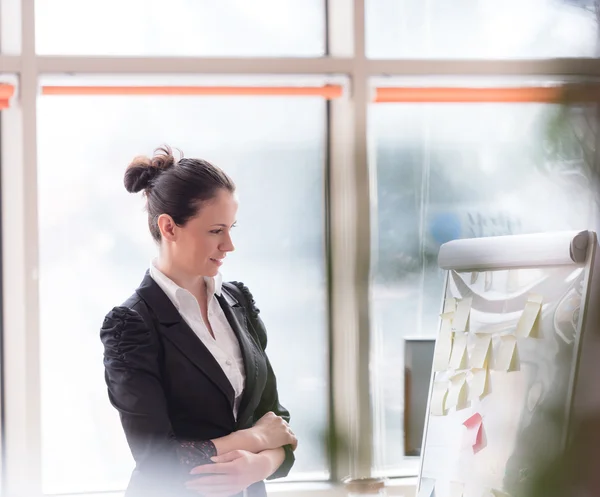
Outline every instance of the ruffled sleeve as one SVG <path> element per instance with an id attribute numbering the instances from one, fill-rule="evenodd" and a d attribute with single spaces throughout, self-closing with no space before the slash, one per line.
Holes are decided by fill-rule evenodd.
<path id="1" fill-rule="evenodd" d="M 183 489 L 183 483 L 193 467 L 211 462 L 209 458 L 217 454 L 212 441 L 178 440 L 174 435 L 168 414 L 167 403 L 162 383 L 159 360 L 161 347 L 157 335 L 135 310 L 125 307 L 116 307 L 105 317 L 100 334 L 104 349 L 105 378 L 111 403 L 119 412 L 122 425 L 138 471 L 144 476 L 145 483 L 139 491 L 139 495 L 163 495 L 168 487 L 170 492 L 177 488 Z"/>

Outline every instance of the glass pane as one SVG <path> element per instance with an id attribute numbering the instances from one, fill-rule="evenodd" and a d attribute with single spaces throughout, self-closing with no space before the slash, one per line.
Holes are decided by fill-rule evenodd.
<path id="1" fill-rule="evenodd" d="M 366 0 L 367 55 L 372 58 L 534 58 L 561 57 L 598 57 L 598 28 L 594 0 L 501 0 Z"/>
<path id="2" fill-rule="evenodd" d="M 134 292 L 156 251 L 150 237 L 141 199 L 124 191 L 123 169 L 136 154 L 147 153 L 165 142 L 182 149 L 188 157 L 200 156 L 224 168 L 236 181 L 241 205 L 235 235 L 236 248 L 224 267 L 224 278 L 245 282 L 252 291 L 269 332 L 268 352 L 278 379 L 282 404 L 292 412 L 292 425 L 301 442 L 291 478 L 326 478 L 328 469 L 322 434 L 326 431 L 328 395 L 325 264 L 324 259 L 324 200 L 325 104 L 322 99 L 291 97 L 138 97 L 46 96 L 39 99 L 39 191 L 43 457 L 44 491 L 48 493 L 78 493 L 125 488 L 133 465 L 116 412 L 109 404 L 104 381 L 99 329 L 105 314 Z"/>
<path id="3" fill-rule="evenodd" d="M 325 9 L 324 0 L 180 0 L 105 0 L 101 1 L 59 0 L 36 0 L 36 50 L 40 54 L 81 55 L 230 56 L 320 56 L 324 54 L 325 38 Z"/>
<path id="4" fill-rule="evenodd" d="M 372 290 L 373 375 L 376 471 L 395 473 L 406 463 L 403 452 L 404 376 L 405 338 L 435 338 L 444 284 L 444 272 L 437 268 L 437 256 L 440 245 L 452 239 L 561 230 L 593 228 L 597 222 L 597 201 L 592 194 L 592 184 L 597 184 L 597 173 L 591 174 L 593 156 L 579 144 L 588 142 L 594 148 L 596 126 L 592 108 L 562 108 L 558 105 L 524 104 L 373 104 L 370 110 L 370 127 L 375 139 L 377 204 L 374 208 L 373 236 L 374 278 Z"/>

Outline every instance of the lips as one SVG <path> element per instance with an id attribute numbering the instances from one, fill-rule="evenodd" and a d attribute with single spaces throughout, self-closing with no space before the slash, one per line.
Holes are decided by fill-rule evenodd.
<path id="1" fill-rule="evenodd" d="M 223 259 L 210 258 L 211 261 L 219 266 L 223 264 Z"/>

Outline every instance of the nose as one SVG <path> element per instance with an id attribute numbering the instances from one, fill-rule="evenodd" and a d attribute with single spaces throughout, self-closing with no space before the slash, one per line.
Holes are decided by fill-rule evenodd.
<path id="1" fill-rule="evenodd" d="M 223 241 L 219 246 L 219 249 L 224 252 L 231 252 L 235 250 L 235 247 L 232 241 L 231 236 L 229 232 L 228 231 L 225 235 L 225 239 Z"/>

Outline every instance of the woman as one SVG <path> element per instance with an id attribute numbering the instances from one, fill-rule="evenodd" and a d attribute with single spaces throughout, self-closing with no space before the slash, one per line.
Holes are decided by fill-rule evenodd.
<path id="1" fill-rule="evenodd" d="M 275 377 L 265 352 L 267 340 L 265 329 L 250 292 L 240 283 L 222 283 L 219 268 L 228 252 L 234 250 L 231 238 L 238 206 L 233 182 L 223 171 L 203 160 L 182 158 L 176 163 L 169 147 L 157 149 L 153 158 L 137 157 L 126 169 L 124 183 L 129 192 L 145 191 L 150 233 L 159 246 L 159 253 L 137 290 L 122 306 L 114 308 L 105 318 L 101 332 L 104 349 L 105 376 L 111 402 L 118 411 L 136 465 L 126 493 L 126 497 L 203 495 L 228 496 L 243 492 L 252 497 L 266 495 L 263 480 L 286 476 L 294 461 L 293 451 L 298 443 L 288 424 L 289 414 L 279 403 Z"/>

